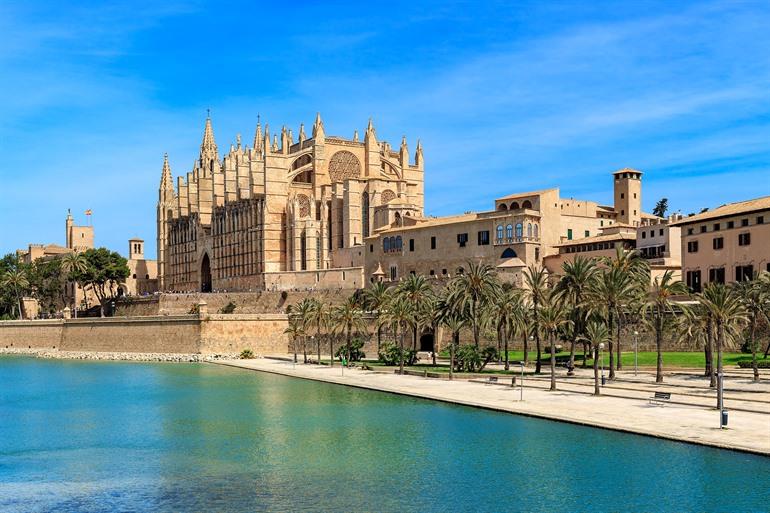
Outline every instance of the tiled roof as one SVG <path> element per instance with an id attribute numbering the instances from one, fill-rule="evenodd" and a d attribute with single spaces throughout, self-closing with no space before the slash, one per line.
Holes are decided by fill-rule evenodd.
<path id="1" fill-rule="evenodd" d="M 766 196 L 755 199 L 727 204 L 706 212 L 685 218 L 672 224 L 672 226 L 679 226 L 723 217 L 742 214 L 760 210 L 770 209 L 770 196 Z"/>
<path id="2" fill-rule="evenodd" d="M 558 188 L 552 188 L 548 189 L 527 192 L 517 193 L 497 198 L 495 200 L 506 200 L 525 197 L 530 196 L 534 196 L 539 195 L 544 193 L 558 190 Z"/>
<path id="3" fill-rule="evenodd" d="M 625 240 L 636 240 L 635 234 L 625 233 L 612 233 L 614 234 L 602 235 L 580 238 L 554 245 L 554 247 L 563 247 L 586 244 L 601 242 L 607 242 Z"/>

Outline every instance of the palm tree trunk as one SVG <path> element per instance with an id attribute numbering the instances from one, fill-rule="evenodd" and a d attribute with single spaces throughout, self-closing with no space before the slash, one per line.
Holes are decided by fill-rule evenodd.
<path id="1" fill-rule="evenodd" d="M 596 344 L 593 349 L 593 360 L 594 382 L 594 395 L 600 395 L 599 376 L 599 346 L 600 345 Z"/>
<path id="2" fill-rule="evenodd" d="M 582 368 L 587 368 L 587 360 L 588 346 L 585 342 L 583 345 L 583 361 Z"/>
<path id="3" fill-rule="evenodd" d="M 708 329 L 707 338 L 708 354 L 708 358 L 707 362 L 710 381 L 710 388 L 714 388 L 717 386 L 716 377 L 713 359 L 714 343 L 714 328 L 710 320 L 707 329 Z"/>
<path id="4" fill-rule="evenodd" d="M 431 328 L 433 334 L 432 339 L 432 366 L 436 366 L 437 365 L 436 360 L 436 340 L 437 328 L 434 324 Z"/>
<path id="5" fill-rule="evenodd" d="M 503 330 L 504 344 L 504 367 L 507 372 L 510 369 L 509 364 L 508 339 L 508 331 L 505 327 Z"/>
<path id="6" fill-rule="evenodd" d="M 399 374 L 403 376 L 404 366 L 404 335 L 405 327 L 402 328 L 401 333 L 399 339 L 400 355 L 399 370 Z M 397 334 L 398 337 L 398 328 L 396 328 Z"/>
<path id="7" fill-rule="evenodd" d="M 722 374 L 722 347 L 724 339 L 724 330 L 721 321 L 717 321 L 717 375 L 718 379 L 723 379 Z M 717 386 L 717 408 L 721 410 L 723 405 L 723 391 L 721 386 Z"/>
<path id="8" fill-rule="evenodd" d="M 614 337 L 613 322 L 613 317 L 611 307 L 608 312 L 609 344 L 609 379 L 614 381 L 615 375 L 614 364 L 613 341 Z"/>
<path id="9" fill-rule="evenodd" d="M 656 343 L 657 355 L 656 378 L 656 383 L 663 383 L 662 352 L 662 340 L 663 336 L 662 332 L 663 328 L 663 322 L 662 317 L 663 313 L 660 308 L 658 308 L 656 322 Z"/>
<path id="10" fill-rule="evenodd" d="M 749 336 L 750 337 L 749 341 L 752 355 L 753 382 L 758 382 L 760 381 L 759 377 L 757 357 L 757 351 L 755 337 L 756 323 L 756 319 L 754 315 L 752 315 L 752 318 Z"/>
<path id="11" fill-rule="evenodd" d="M 523 343 L 523 362 L 525 366 L 528 365 L 529 361 L 528 348 L 528 333 L 526 329 L 524 330 Z"/>
<path id="12" fill-rule="evenodd" d="M 307 337 L 303 335 L 303 344 L 302 342 L 303 350 L 303 363 L 306 364 L 308 363 L 307 356 Z"/>
<path id="13" fill-rule="evenodd" d="M 297 353 L 297 341 L 296 337 L 293 337 L 293 342 L 292 346 L 293 350 L 293 362 L 296 364 L 298 360 Z"/>
<path id="14" fill-rule="evenodd" d="M 569 363 L 568 368 L 572 369 L 574 366 L 575 353 L 576 345 L 576 334 L 574 334 L 571 341 Z"/>
<path id="15" fill-rule="evenodd" d="M 535 336 L 536 342 L 536 351 L 537 355 L 535 373 L 540 375 L 541 371 L 541 343 L 539 333 L 539 329 Z"/>
<path id="16" fill-rule="evenodd" d="M 616 361 L 617 370 L 622 370 L 621 345 L 621 335 L 622 315 L 618 312 L 617 329 L 617 363 Z"/>
<path id="17" fill-rule="evenodd" d="M 382 326 L 378 324 L 377 331 L 377 352 L 379 356 L 381 345 L 381 338 Z"/>
<path id="18" fill-rule="evenodd" d="M 550 343 L 550 368 L 551 374 L 550 387 L 550 391 L 557 391 L 556 385 L 555 370 L 556 363 L 555 350 L 555 345 L 554 341 L 555 337 L 553 332 L 549 335 Z"/>
<path id="19" fill-rule="evenodd" d="M 334 343 L 334 338 L 333 334 L 329 335 L 330 355 L 330 366 L 333 367 L 334 365 L 334 349 L 333 351 Z"/>
<path id="20" fill-rule="evenodd" d="M 766 359 L 767 358 L 769 353 L 770 353 L 770 342 L 768 342 L 768 344 L 764 352 L 764 359 Z"/>
<path id="21" fill-rule="evenodd" d="M 413 327 L 413 350 L 417 351 L 417 336 L 418 328 L 416 322 L 415 325 Z"/>
<path id="22" fill-rule="evenodd" d="M 477 311 L 477 302 L 474 298 L 473 304 L 472 317 L 472 327 L 473 331 L 474 341 L 476 348 L 479 348 L 480 342 L 479 329 Z"/>
<path id="23" fill-rule="evenodd" d="M 316 338 L 317 342 L 317 364 L 321 366 L 321 335 L 320 328 L 317 332 Z"/>
<path id="24" fill-rule="evenodd" d="M 450 358 L 449 379 L 453 381 L 453 375 L 455 356 L 455 337 L 459 338 L 459 333 L 456 332 L 452 334 L 452 339 L 450 342 Z"/>
<path id="25" fill-rule="evenodd" d="M 350 367 L 351 349 L 351 325 L 349 324 L 347 325 L 346 342 L 346 357 L 347 361 L 346 362 L 346 366 Z"/>

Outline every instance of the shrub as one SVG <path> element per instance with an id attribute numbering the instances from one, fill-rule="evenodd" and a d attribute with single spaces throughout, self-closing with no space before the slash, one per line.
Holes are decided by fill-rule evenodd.
<path id="1" fill-rule="evenodd" d="M 200 309 L 198 304 L 192 304 L 190 310 L 189 308 L 188 314 L 192 315 L 196 315 L 200 313 Z"/>
<path id="2" fill-rule="evenodd" d="M 763 360 L 757 360 L 757 367 L 764 369 L 770 369 L 770 360 Z M 752 368 L 752 363 L 749 359 L 749 361 L 739 361 L 737 365 L 740 368 Z"/>
<path id="3" fill-rule="evenodd" d="M 362 350 L 364 343 L 363 339 L 357 338 L 352 338 L 350 346 L 350 361 L 353 362 L 362 360 L 365 356 L 365 354 Z M 344 344 L 339 347 L 335 353 L 335 358 L 347 357 L 347 346 L 348 345 Z"/>
<path id="4" fill-rule="evenodd" d="M 399 365 L 401 358 L 401 348 L 397 345 L 393 343 L 383 343 L 378 354 L 379 359 L 384 365 L 391 366 Z M 404 365 L 415 365 L 417 358 L 417 351 L 404 348 Z"/>
<path id="5" fill-rule="evenodd" d="M 240 354 L 240 359 L 253 359 L 254 357 L 253 351 L 249 349 L 244 349 Z"/>
<path id="6" fill-rule="evenodd" d="M 465 345 L 458 348 L 456 355 L 456 362 L 457 370 L 469 372 L 479 372 L 483 370 L 487 364 L 498 356 L 497 348 L 491 346 L 480 349 L 473 345 Z"/>
<path id="7" fill-rule="evenodd" d="M 560 344 L 556 344 L 554 345 L 555 353 L 557 354 L 563 351 L 563 346 Z M 544 353 L 549 354 L 550 354 L 550 344 L 545 344 L 543 351 Z"/>
<path id="8" fill-rule="evenodd" d="M 235 310 L 237 306 L 234 302 L 230 301 L 225 306 L 220 309 L 220 313 L 225 314 L 232 314 Z"/>

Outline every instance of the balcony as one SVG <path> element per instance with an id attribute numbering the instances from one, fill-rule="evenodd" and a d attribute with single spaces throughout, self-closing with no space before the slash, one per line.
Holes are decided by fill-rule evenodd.
<path id="1" fill-rule="evenodd" d="M 519 237 L 514 237 L 510 238 L 504 237 L 495 239 L 495 245 L 507 245 L 519 243 L 539 243 L 540 241 L 539 237 L 532 237 L 523 236 Z"/>

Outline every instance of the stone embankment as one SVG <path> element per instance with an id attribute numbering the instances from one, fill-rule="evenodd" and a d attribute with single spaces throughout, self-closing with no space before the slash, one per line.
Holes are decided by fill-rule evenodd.
<path id="1" fill-rule="evenodd" d="M 39 358 L 57 359 L 80 360 L 125 361 L 150 362 L 207 362 L 226 359 L 236 359 L 239 355 L 231 354 L 194 354 L 172 353 L 149 353 L 127 352 L 104 352 L 82 351 L 67 351 L 36 349 L 14 348 L 0 348 L 0 355 L 10 355 L 27 356 Z"/>

